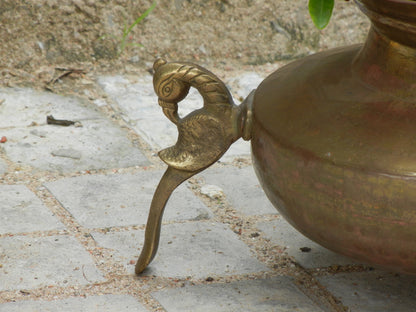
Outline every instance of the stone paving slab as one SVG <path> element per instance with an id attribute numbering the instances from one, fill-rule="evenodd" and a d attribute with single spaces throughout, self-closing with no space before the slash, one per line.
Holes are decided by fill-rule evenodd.
<path id="1" fill-rule="evenodd" d="M 148 311 L 138 302 L 133 297 L 126 295 L 104 295 L 102 296 L 92 296 L 85 298 L 69 298 L 61 300 L 49 301 L 27 301 L 13 302 L 2 304 L 0 304 L 0 312 L 78 312 L 144 312 Z"/>
<path id="2" fill-rule="evenodd" d="M 120 76 L 111 76 L 99 77 L 98 82 L 122 110 L 122 116 L 124 120 L 130 124 L 135 131 L 145 139 L 147 143 L 157 150 L 172 145 L 176 142 L 177 132 L 176 126 L 165 117 L 158 103 L 158 99 L 154 91 L 152 81 L 152 77 L 150 76 L 140 77 L 136 83 L 132 83 L 124 77 Z M 201 107 L 201 102 L 199 102 L 195 92 L 190 92 L 187 105 L 179 105 L 183 115 Z M 190 100 L 194 96 L 194 101 Z"/>
<path id="3" fill-rule="evenodd" d="M 82 176 L 78 177 L 62 179 L 45 185 L 65 208 L 72 214 L 81 225 L 88 228 L 92 228 L 146 224 L 152 198 L 157 185 L 163 174 L 163 171 L 144 171 L 134 175 L 128 174 Z M 187 187 L 185 182 L 172 195 L 166 207 L 163 221 L 203 220 L 212 217 L 212 213 Z"/>
<path id="4" fill-rule="evenodd" d="M 60 235 L 56 236 L 34 238 L 23 236 L 4 237 L 0 239 L 0 291 L 18 289 L 28 289 L 52 285 L 65 286 L 79 284 L 83 285 L 105 280 L 95 266 L 88 252 L 71 236 Z"/>
<path id="5" fill-rule="evenodd" d="M 165 117 L 158 103 L 158 99 L 154 91 L 152 81 L 151 75 L 145 77 L 141 77 L 134 83 L 122 76 L 107 76 L 99 77 L 98 82 L 107 94 L 118 104 L 122 111 L 122 116 L 125 121 L 129 123 L 134 130 L 155 150 L 159 150 L 174 145 L 176 142 L 178 133 L 175 125 Z M 179 106 L 179 112 L 182 117 L 193 111 L 202 107 L 203 101 L 201 96 L 195 89 L 191 88 L 190 92 L 186 99 L 181 102 Z M 222 158 L 225 161 L 229 161 L 237 156 L 250 156 L 250 143 L 239 139 Z"/>
<path id="6" fill-rule="evenodd" d="M 192 286 L 188 285 L 182 288 L 162 290 L 151 294 L 160 302 L 167 312 L 238 312 L 242 311 L 249 312 L 313 312 L 324 311 L 316 305 L 294 285 L 291 278 L 287 277 L 277 277 L 269 279 L 240 281 L 231 283 Z"/>
<path id="7" fill-rule="evenodd" d="M 277 214 L 277 210 L 273 206 L 267 198 L 259 183 L 252 167 L 236 168 L 210 168 L 198 175 L 198 177 L 202 177 L 206 184 L 218 186 L 223 189 L 227 199 L 236 210 L 246 215 L 254 215 Z"/>
<path id="8" fill-rule="evenodd" d="M 357 264 L 357 261 L 335 253 L 321 246 L 304 236 L 286 221 L 282 218 L 268 222 L 260 222 L 256 225 L 259 230 L 263 232 L 265 236 L 271 240 L 273 244 L 286 247 L 286 251 L 288 255 L 294 258 L 298 264 L 305 268 L 313 268 L 328 267 L 334 265 L 346 265 Z M 302 252 L 299 248 L 307 247 L 311 249 L 309 252 Z"/>
<path id="9" fill-rule="evenodd" d="M 230 77 L 227 81 L 227 87 L 230 89 L 231 93 L 236 94 L 240 99 L 245 99 L 252 90 L 257 89 L 260 84 L 264 79 L 265 77 L 260 75 L 255 72 L 246 72 L 237 77 Z M 239 101 L 235 101 L 236 103 Z"/>
<path id="10" fill-rule="evenodd" d="M 77 120 L 84 121 L 82 120 L 103 118 L 102 114 L 98 111 L 97 107 L 80 98 L 68 96 L 62 96 L 49 92 L 41 92 L 26 88 L 0 88 L 0 100 L 5 100 L 0 106 L 0 128 L 5 127 L 22 127 L 29 126 L 33 123 L 39 125 L 46 125 L 46 116 L 52 115 L 57 119 Z"/>
<path id="11" fill-rule="evenodd" d="M 221 158 L 220 161 L 227 162 L 231 162 L 235 159 L 239 158 L 240 157 L 246 158 L 250 157 L 251 153 L 251 147 L 250 142 L 244 140 L 240 138 L 241 139 L 237 140 Z"/>
<path id="12" fill-rule="evenodd" d="M 4 174 L 7 170 L 7 166 L 6 162 L 4 162 L 1 158 L 0 160 L 0 175 Z M 2 135 L 2 134 L 1 130 L 0 133 L 0 139 Z M 0 150 L 1 153 L 1 149 Z M 0 147 L 1 148 L 1 145 Z"/>
<path id="13" fill-rule="evenodd" d="M 211 276 L 244 274 L 270 270 L 255 258 L 248 248 L 228 227 L 218 223 L 198 222 L 191 222 L 182 224 L 169 224 L 162 227 L 161 239 L 158 254 L 144 274 L 167 277 L 185 278 L 189 276 L 196 278 L 205 278 Z M 129 273 L 134 273 L 134 265 L 129 264 L 130 260 L 137 259 L 143 245 L 144 231 L 137 230 L 125 232 L 91 233 L 93 237 L 100 246 L 114 250 L 115 256 L 126 268 Z"/>
<path id="14" fill-rule="evenodd" d="M 416 280 L 413 276 L 401 275 L 378 270 L 372 272 L 354 273 L 342 273 L 330 276 L 317 277 L 320 283 L 327 287 L 328 290 L 341 300 L 343 304 L 349 307 L 351 312 L 405 312 L 416 311 Z"/>
<path id="15" fill-rule="evenodd" d="M 32 166 L 41 169 L 50 171 L 69 172 L 85 170 L 127 167 L 150 164 L 139 149 L 133 146 L 126 136 L 125 132 L 107 120 L 86 120 L 82 122 L 83 127 L 77 127 L 71 126 L 67 127 L 48 125 L 36 127 L 2 129 L 2 134 L 8 137 L 8 141 L 4 146 L 7 157 L 14 162 Z"/>
<path id="16" fill-rule="evenodd" d="M 64 225 L 59 220 L 53 216 L 52 212 L 46 207 L 42 203 L 25 185 L 0 185 L 0 205 L 1 209 L 0 228 L 0 234 L 26 232 L 54 230 L 65 229 Z"/>

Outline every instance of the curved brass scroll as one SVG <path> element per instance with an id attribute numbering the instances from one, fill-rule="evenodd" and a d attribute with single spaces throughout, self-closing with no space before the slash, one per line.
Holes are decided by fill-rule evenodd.
<path id="1" fill-rule="evenodd" d="M 222 81 L 206 69 L 190 63 L 168 63 L 163 59 L 157 59 L 154 64 L 155 71 L 153 80 L 154 88 L 164 113 L 178 128 L 178 139 L 175 145 L 159 152 L 159 157 L 166 163 L 168 167 L 157 188 L 152 201 L 146 228 L 144 245 L 135 269 L 136 274 L 141 273 L 153 259 L 157 251 L 159 241 L 162 217 L 165 206 L 171 194 L 180 184 L 217 161 L 228 149 L 231 144 L 239 138 L 250 139 L 251 125 L 251 105 L 254 92 L 253 91 L 243 104 L 239 106 L 234 105 L 232 97 Z M 189 91 L 190 87 L 195 87 L 203 97 L 204 106 L 181 119 L 178 114 L 178 103 L 185 98 Z"/>

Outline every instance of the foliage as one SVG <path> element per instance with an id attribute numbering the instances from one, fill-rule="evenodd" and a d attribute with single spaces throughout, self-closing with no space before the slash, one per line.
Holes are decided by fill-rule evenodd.
<path id="1" fill-rule="evenodd" d="M 152 5 L 142 14 L 129 26 L 125 23 L 123 30 L 123 32 L 121 38 L 117 37 L 113 35 L 105 35 L 100 37 L 100 39 L 104 39 L 108 37 L 111 37 L 115 39 L 119 39 L 119 49 L 117 54 L 120 55 L 124 50 L 127 46 L 143 46 L 142 44 L 136 43 L 128 42 L 128 37 L 130 33 L 136 25 L 137 25 L 151 13 L 156 6 L 156 1 L 153 1 Z"/>
<path id="2" fill-rule="evenodd" d="M 310 16 L 311 16 L 313 22 L 318 29 L 324 29 L 327 25 L 328 24 L 331 17 L 334 5 L 334 0 L 309 0 L 309 4 L 308 4 Z"/>

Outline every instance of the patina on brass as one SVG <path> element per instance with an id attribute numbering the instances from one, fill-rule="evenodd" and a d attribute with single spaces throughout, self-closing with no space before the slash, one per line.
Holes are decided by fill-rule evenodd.
<path id="1" fill-rule="evenodd" d="M 251 140 L 254 168 L 267 196 L 286 219 L 303 234 L 327 248 L 362 261 L 400 271 L 416 274 L 416 2 L 405 0 L 356 0 L 357 4 L 373 23 L 365 44 L 331 50 L 296 61 L 278 70 L 263 81 L 258 88 L 241 107 L 235 107 L 223 84 L 213 74 L 207 74 L 214 82 L 198 88 L 196 78 L 182 80 L 192 70 L 182 66 L 189 66 L 197 72 L 206 72 L 195 65 L 167 64 L 163 61 L 156 62 L 155 87 L 167 116 L 178 125 L 179 134 L 178 144 L 160 154 L 169 166 L 166 181 L 162 180 L 151 209 L 143 254 L 146 259 L 154 255 L 160 223 L 162 207 L 176 184 L 210 165 L 222 155 L 231 143 L 244 133 L 244 137 Z M 176 102 L 185 96 L 190 85 L 197 87 L 204 96 L 204 108 L 180 120 L 177 115 Z M 165 84 L 170 94 L 176 85 L 176 100 L 171 100 L 160 91 Z M 141 257 L 136 272 L 140 272 L 149 262 Z M 179 82 L 170 79 L 176 75 L 181 78 Z M 208 103 L 222 103 L 217 106 Z"/>
<path id="2" fill-rule="evenodd" d="M 178 139 L 175 145 L 161 151 L 158 156 L 169 166 L 157 188 L 152 201 L 145 234 L 145 243 L 135 269 L 136 274 L 141 273 L 152 260 L 157 251 L 159 240 L 162 216 L 166 203 L 174 189 L 186 180 L 215 162 L 220 158 L 234 141 L 241 137 L 249 141 L 251 133 L 250 125 L 251 113 L 251 102 L 254 93 L 240 106 L 236 106 L 229 92 L 223 83 L 213 74 L 204 68 L 188 63 L 168 63 L 163 59 L 159 59 L 154 64 L 154 88 L 164 113 L 178 128 Z M 203 107 L 182 118 L 178 115 L 178 103 L 186 97 L 191 86 L 197 88 L 204 100 Z"/>

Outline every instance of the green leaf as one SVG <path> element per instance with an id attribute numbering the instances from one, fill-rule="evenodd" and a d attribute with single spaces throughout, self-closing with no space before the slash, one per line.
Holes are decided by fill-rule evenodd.
<path id="1" fill-rule="evenodd" d="M 327 25 L 328 24 L 331 17 L 334 5 L 334 0 L 309 0 L 309 12 L 313 22 L 318 29 L 324 29 Z"/>
<path id="2" fill-rule="evenodd" d="M 139 23 L 145 18 L 149 15 L 156 6 L 156 1 L 153 1 L 153 2 L 149 9 L 148 9 L 133 22 L 130 26 L 125 32 L 125 36 L 127 36 L 135 26 Z"/>

